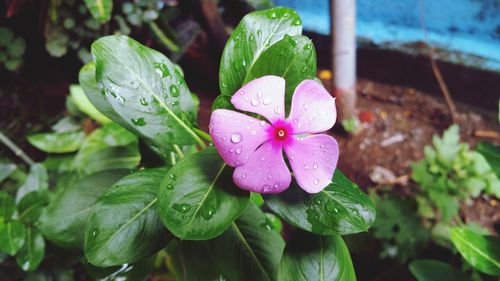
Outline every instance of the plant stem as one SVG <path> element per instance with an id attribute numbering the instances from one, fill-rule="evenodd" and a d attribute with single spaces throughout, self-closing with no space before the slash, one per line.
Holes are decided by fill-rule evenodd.
<path id="1" fill-rule="evenodd" d="M 212 142 L 212 139 L 210 135 L 202 130 L 195 128 L 193 128 L 193 129 L 198 136 L 204 140 L 208 142 Z"/>
<path id="2" fill-rule="evenodd" d="M 181 159 L 184 158 L 185 155 L 184 154 L 181 149 L 178 145 L 173 145 L 173 147 L 175 151 Z"/>
<path id="3" fill-rule="evenodd" d="M 26 163 L 30 166 L 34 164 L 34 161 L 22 150 L 5 135 L 1 132 L 0 133 L 0 141 L 12 151 L 15 155 L 19 157 Z"/>

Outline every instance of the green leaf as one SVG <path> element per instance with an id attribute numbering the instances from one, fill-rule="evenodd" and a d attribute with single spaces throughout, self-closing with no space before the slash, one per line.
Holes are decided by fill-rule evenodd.
<path id="1" fill-rule="evenodd" d="M 95 75 L 100 94 L 92 92 L 85 92 L 89 99 L 101 112 L 116 122 L 161 147 L 169 148 L 172 144 L 185 145 L 197 143 L 204 146 L 203 142 L 194 131 L 192 125 L 195 115 L 195 105 L 190 92 L 181 74 L 175 70 L 175 66 L 163 54 L 144 46 L 127 36 L 106 36 L 93 43 L 91 49 L 95 60 L 96 70 Z"/>
<path id="2" fill-rule="evenodd" d="M 105 23 L 106 22 L 110 19 L 113 7 L 113 1 L 111 0 L 85 0 L 85 3 L 93 18 L 97 20 L 101 23 Z"/>
<path id="3" fill-rule="evenodd" d="M 210 249 L 206 241 L 192 241 L 186 240 L 180 241 L 174 240 L 168 245 L 167 249 L 169 256 L 168 270 L 174 275 L 176 281 L 224 281 L 225 279 L 212 263 L 205 262 L 212 259 L 213 257 Z"/>
<path id="4" fill-rule="evenodd" d="M 15 210 L 15 203 L 14 198 L 4 191 L 0 191 L 0 221 L 9 221 L 12 216 Z"/>
<path id="5" fill-rule="evenodd" d="M 132 263 L 149 256 L 161 249 L 171 237 L 165 229 L 159 217 L 156 206 L 158 187 L 168 169 L 163 168 L 141 170 L 120 180 L 112 187 L 98 198 L 97 202 L 91 209 L 85 231 L 85 256 L 92 264 L 103 267 Z"/>
<path id="6" fill-rule="evenodd" d="M 298 84 L 304 80 L 309 79 L 313 79 L 316 75 L 316 54 L 314 46 L 309 38 L 305 36 L 290 36 L 286 35 L 283 39 L 277 42 L 264 51 L 260 55 L 251 68 L 249 68 L 243 85 L 257 78 L 267 75 L 274 75 L 282 77 L 286 80 L 286 105 L 289 106 L 294 91 Z"/>
<path id="7" fill-rule="evenodd" d="M 497 176 L 498 177 L 500 177 L 500 146 L 495 146 L 494 144 L 486 142 L 481 142 L 476 146 L 475 150 L 484 156 Z"/>
<path id="8" fill-rule="evenodd" d="M 268 227 L 265 215 L 255 204 L 249 204 L 244 213 L 220 236 L 215 239 L 208 241 L 213 257 L 214 264 L 228 281 L 267 281 L 276 280 L 280 260 L 285 244 L 280 235 L 275 231 Z"/>
<path id="9" fill-rule="evenodd" d="M 15 171 L 17 167 L 15 164 L 9 163 L 0 163 L 0 183 L 6 179 Z"/>
<path id="10" fill-rule="evenodd" d="M 409 268 L 411 272 L 416 278 L 419 281 L 471 281 L 471 279 L 466 276 L 462 272 L 443 262 L 435 260 L 428 260 L 423 259 L 419 260 L 415 260 L 409 264 Z"/>
<path id="11" fill-rule="evenodd" d="M 463 227 L 450 228 L 450 238 L 455 247 L 466 261 L 479 271 L 495 276 L 500 275 L 500 239 L 492 236 L 483 236 Z"/>
<path id="12" fill-rule="evenodd" d="M 153 258 L 147 258 L 133 264 L 126 264 L 119 266 L 109 267 L 103 268 L 94 266 L 88 263 L 85 264 L 87 271 L 95 280 L 100 281 L 144 281 L 153 268 Z"/>
<path id="13" fill-rule="evenodd" d="M 253 12 L 245 16 L 234 30 L 226 44 L 222 56 L 219 70 L 221 95 L 232 96 L 244 83 L 249 81 L 251 76 L 250 71 L 265 51 L 277 42 L 281 40 L 286 35 L 293 36 L 300 35 L 302 31 L 301 20 L 299 16 L 294 10 L 282 7 L 278 7 L 267 10 Z"/>
<path id="14" fill-rule="evenodd" d="M 35 230 L 28 226 L 26 233 L 26 241 L 23 246 L 19 251 L 16 256 L 16 261 L 19 266 L 25 271 L 33 271 L 37 269 L 43 259 L 45 252 L 45 242 L 41 234 Z"/>
<path id="15" fill-rule="evenodd" d="M 32 135 L 28 136 L 28 142 L 32 145 L 41 150 L 48 153 L 67 153 L 77 151 L 82 143 L 85 137 L 83 131 L 72 131 L 74 132 L 56 133 L 39 133 Z"/>
<path id="16" fill-rule="evenodd" d="M 70 85 L 70 94 L 73 102 L 78 108 L 81 111 L 87 115 L 101 124 L 106 124 L 111 122 L 111 120 L 97 110 L 94 106 L 89 100 L 85 94 L 81 86 L 77 85 Z M 95 76 L 94 77 L 95 80 Z"/>
<path id="17" fill-rule="evenodd" d="M 243 212 L 249 200 L 249 193 L 243 191 L 234 185 L 231 170 L 220 157 L 215 148 L 212 147 L 186 157 L 175 165 L 169 172 L 160 186 L 159 199 L 159 212 L 165 226 L 176 236 L 182 239 L 195 240 L 205 240 L 218 236 Z"/>
<path id="18" fill-rule="evenodd" d="M 326 280 L 333 281 L 337 280 L 342 281 L 355 281 L 356 279 L 352 261 L 347 246 L 339 235 L 327 236 L 320 236 L 300 231 L 296 231 L 288 242 L 281 261 L 278 280 L 283 281 L 293 280 L 296 281 L 322 281 Z"/>
<path id="19" fill-rule="evenodd" d="M 271 210 L 294 226 L 315 233 L 323 235 L 336 234 L 351 234 L 365 231 L 371 226 L 375 219 L 375 208 L 367 195 L 361 191 L 357 185 L 353 183 L 337 168 L 330 184 L 321 192 L 314 194 L 309 194 L 305 192 L 294 182 L 285 192 L 275 195 L 269 195 L 264 197 L 267 204 Z"/>
<path id="20" fill-rule="evenodd" d="M 31 166 L 28 176 L 22 186 L 18 190 L 16 196 L 16 202 L 20 202 L 21 199 L 28 193 L 33 191 L 40 190 L 48 189 L 48 175 L 46 170 L 44 166 L 40 163 L 36 163 Z"/>
<path id="21" fill-rule="evenodd" d="M 42 212 L 44 207 L 49 203 L 49 194 L 48 190 L 37 190 L 28 193 L 21 199 L 17 206 L 18 212 L 18 219 L 26 223 L 36 222 L 40 216 Z"/>
<path id="22" fill-rule="evenodd" d="M 105 170 L 116 169 L 130 169 L 134 168 L 139 164 L 141 157 L 138 145 L 138 138 L 133 134 L 129 132 L 116 123 L 109 123 L 100 128 L 95 130 L 85 139 L 71 166 L 78 171 L 85 174 L 90 174 Z"/>
<path id="23" fill-rule="evenodd" d="M 0 222 L 0 252 L 4 252 L 10 255 L 15 255 L 24 244 L 25 243 L 26 229 L 23 223 L 17 220 L 7 222 Z"/>
<path id="24" fill-rule="evenodd" d="M 61 191 L 50 203 L 38 221 L 38 228 L 46 238 L 63 247 L 83 248 L 84 236 L 84 230 L 90 210 L 99 196 L 117 181 L 129 172 L 122 170 L 112 170 L 98 173 L 84 178 L 73 183 Z"/>
<path id="25" fill-rule="evenodd" d="M 82 127 L 76 119 L 70 116 L 67 116 L 62 118 L 55 124 L 51 127 L 52 130 L 57 133 L 62 133 L 76 131 L 82 129 Z"/>

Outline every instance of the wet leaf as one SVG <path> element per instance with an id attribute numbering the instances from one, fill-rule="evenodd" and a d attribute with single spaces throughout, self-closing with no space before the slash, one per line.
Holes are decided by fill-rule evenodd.
<path id="1" fill-rule="evenodd" d="M 78 107 L 78 109 L 87 115 L 101 124 L 106 124 L 111 122 L 111 120 L 105 116 L 99 111 L 93 105 L 89 100 L 85 94 L 81 86 L 77 85 L 70 85 L 70 95 L 74 104 Z"/>

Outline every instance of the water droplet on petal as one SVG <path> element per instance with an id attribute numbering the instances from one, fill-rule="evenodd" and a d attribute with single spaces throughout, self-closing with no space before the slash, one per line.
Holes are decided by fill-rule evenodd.
<path id="1" fill-rule="evenodd" d="M 252 99 L 251 101 L 251 105 L 255 107 L 259 105 L 260 104 L 259 100 L 255 99 Z"/>
<path id="2" fill-rule="evenodd" d="M 319 179 L 314 179 L 313 183 L 316 185 L 320 184 L 319 183 Z"/>
<path id="3" fill-rule="evenodd" d="M 230 153 L 233 153 L 234 151 L 233 147 L 232 149 L 231 147 L 229 150 Z"/>
<path id="4" fill-rule="evenodd" d="M 264 98 L 262 103 L 265 105 L 267 105 L 271 103 L 272 101 L 272 99 L 265 97 L 267 98 Z"/>
<path id="5" fill-rule="evenodd" d="M 242 147 L 240 147 L 236 149 L 236 154 L 240 154 L 242 150 Z"/>
<path id="6" fill-rule="evenodd" d="M 231 142 L 235 143 L 239 143 L 242 139 L 242 138 L 241 134 L 237 133 L 236 133 L 232 135 L 231 138 Z"/>
<path id="7" fill-rule="evenodd" d="M 243 179 L 247 177 L 247 176 L 244 172 L 241 176 L 242 179 L 243 177 Z"/>
<path id="8" fill-rule="evenodd" d="M 265 126 L 266 124 L 266 122 L 265 121 L 261 121 L 260 124 L 261 126 Z"/>
<path id="9" fill-rule="evenodd" d="M 280 112 L 280 107 L 278 106 L 277 105 L 274 109 L 275 114 L 279 114 Z"/>
<path id="10" fill-rule="evenodd" d="M 267 184 L 263 185 L 262 188 L 263 192 L 267 192 L 271 191 L 271 186 Z"/>
<path id="11" fill-rule="evenodd" d="M 309 170 L 310 167 L 306 164 L 305 166 L 304 164 L 304 169 L 307 170 Z"/>
<path id="12" fill-rule="evenodd" d="M 318 168 L 318 164 L 316 163 L 314 163 L 313 166 L 314 169 L 317 169 Z"/>
<path id="13" fill-rule="evenodd" d="M 262 98 L 263 96 L 262 92 L 258 92 L 257 95 L 258 98 Z"/>
<path id="14" fill-rule="evenodd" d="M 227 138 L 226 136 L 222 136 L 221 138 L 224 142 L 225 140 L 226 142 Z"/>
<path id="15" fill-rule="evenodd" d="M 262 156 L 261 159 L 261 161 L 264 161 L 265 160 L 265 156 Z"/>
<path id="16" fill-rule="evenodd" d="M 279 188 L 280 184 L 277 182 L 274 184 L 274 188 Z"/>
<path id="17" fill-rule="evenodd" d="M 273 177 L 274 176 L 270 173 L 268 173 L 267 177 L 268 179 L 272 179 Z"/>

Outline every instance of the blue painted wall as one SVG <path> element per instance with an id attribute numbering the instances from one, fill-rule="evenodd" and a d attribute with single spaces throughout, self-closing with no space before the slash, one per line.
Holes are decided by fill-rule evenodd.
<path id="1" fill-rule="evenodd" d="M 423 14 L 427 35 L 427 41 L 439 48 L 448 51 L 445 59 L 492 70 L 500 71 L 500 0 L 357 0 L 357 35 L 361 38 L 368 39 L 377 44 L 392 48 L 404 49 L 408 43 L 424 41 L 426 37 L 419 17 Z M 329 0 L 273 0 L 277 6 L 285 6 L 293 8 L 298 11 L 303 21 L 304 29 L 326 35 L 330 33 L 329 14 Z"/>

